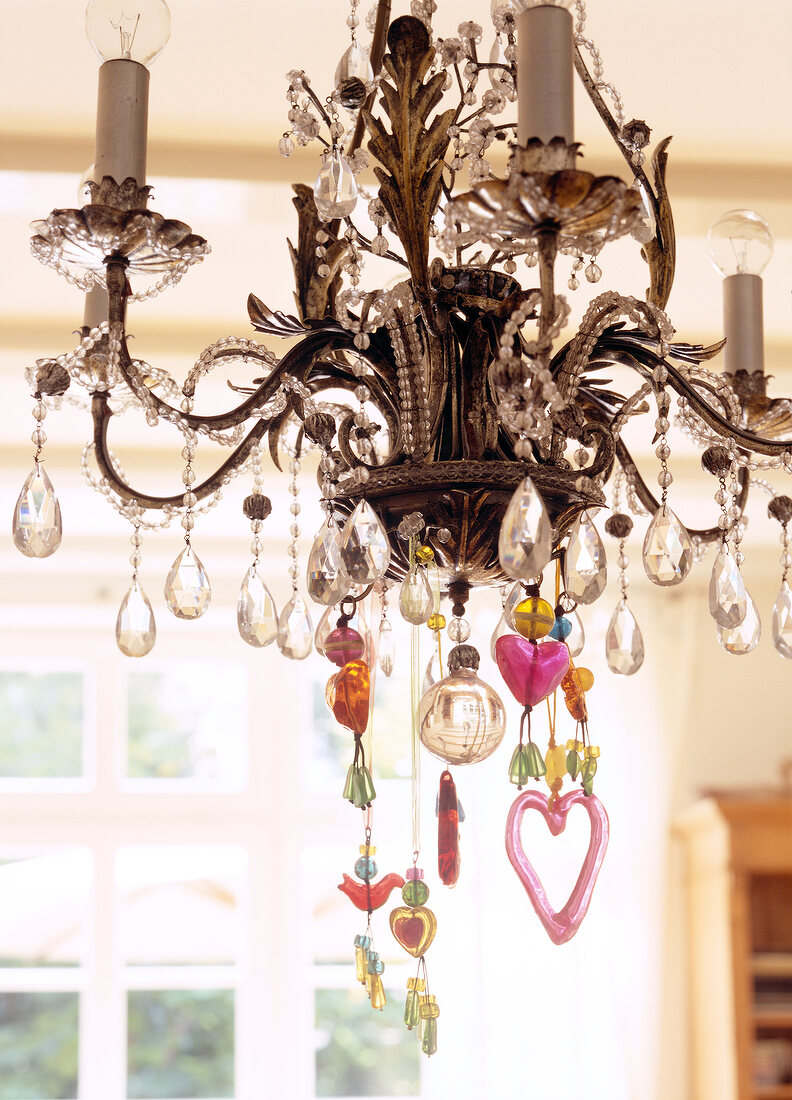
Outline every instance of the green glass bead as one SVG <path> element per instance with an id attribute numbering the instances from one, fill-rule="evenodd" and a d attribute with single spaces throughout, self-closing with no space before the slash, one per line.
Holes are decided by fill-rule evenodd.
<path id="1" fill-rule="evenodd" d="M 526 783 L 529 776 L 525 751 L 526 746 L 518 744 L 512 756 L 509 767 L 509 778 L 511 783 L 522 786 Z"/>
<path id="2" fill-rule="evenodd" d="M 372 777 L 368 768 L 364 766 L 359 769 L 358 777 L 359 790 L 361 802 L 357 803 L 360 808 L 368 805 L 375 799 L 376 795 Z"/>
<path id="3" fill-rule="evenodd" d="M 422 1029 L 421 1042 L 422 1052 L 430 1056 L 436 1053 L 437 1049 L 437 1022 L 436 1018 L 427 1018 L 421 1020 Z"/>
<path id="4" fill-rule="evenodd" d="M 419 1024 L 420 1020 L 419 1011 L 420 1005 L 418 993 L 414 990 L 408 991 L 405 1003 L 404 1020 L 405 1024 L 410 1031 Z"/>
<path id="5" fill-rule="evenodd" d="M 566 768 L 568 773 L 573 780 L 576 780 L 581 770 L 581 760 L 578 753 L 573 749 L 567 753 L 566 760 Z"/>
<path id="6" fill-rule="evenodd" d="M 592 781 L 597 771 L 597 761 L 595 757 L 591 756 L 585 760 L 581 770 L 581 779 L 584 785 L 589 782 Z"/>
<path id="7" fill-rule="evenodd" d="M 347 774 L 345 784 L 343 790 L 343 798 L 348 801 L 354 802 L 356 770 L 354 765 L 350 765 Z"/>
<path id="8" fill-rule="evenodd" d="M 546 774 L 546 764 L 538 747 L 531 742 L 523 748 L 525 748 L 528 773 L 531 778 L 538 779 Z"/>
<path id="9" fill-rule="evenodd" d="M 429 888 L 421 879 L 411 879 L 406 882 L 402 889 L 402 897 L 405 903 L 412 907 L 423 906 L 429 897 Z"/>
<path id="10" fill-rule="evenodd" d="M 583 791 L 586 796 L 591 796 L 593 789 L 593 777 L 583 783 Z"/>

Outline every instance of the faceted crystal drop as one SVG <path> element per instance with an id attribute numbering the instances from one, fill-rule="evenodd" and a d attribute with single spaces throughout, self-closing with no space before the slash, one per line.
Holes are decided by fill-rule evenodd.
<path id="1" fill-rule="evenodd" d="M 586 605 L 594 602 L 604 590 L 607 579 L 607 565 L 604 545 L 587 511 L 584 511 L 572 526 L 565 557 L 564 576 L 566 593 L 577 603 Z"/>
<path id="2" fill-rule="evenodd" d="M 744 619 L 738 626 L 731 628 L 717 627 L 718 640 L 725 651 L 736 655 L 743 655 L 751 652 L 758 645 L 761 634 L 761 622 L 756 603 L 751 596 L 747 593 L 747 609 Z"/>
<path id="3" fill-rule="evenodd" d="M 585 643 L 585 633 L 582 621 L 575 609 L 564 616 L 572 622 L 572 629 L 565 641 L 571 657 L 573 658 L 579 655 L 583 650 Z"/>
<path id="4" fill-rule="evenodd" d="M 211 597 L 211 589 L 208 577 L 201 561 L 194 553 L 191 546 L 187 545 L 175 560 L 167 577 L 164 592 L 167 605 L 170 610 L 177 618 L 191 620 L 202 616 L 208 608 Z"/>
<path id="5" fill-rule="evenodd" d="M 390 677 L 394 669 L 395 657 L 395 644 L 394 642 L 391 623 L 386 619 L 381 621 L 380 626 L 378 654 L 378 661 L 380 669 L 386 677 Z"/>
<path id="6" fill-rule="evenodd" d="M 640 629 L 626 601 L 622 598 L 617 605 L 611 618 L 606 635 L 606 654 L 608 665 L 612 672 L 624 675 L 631 675 L 638 671 L 644 661 L 644 645 Z"/>
<path id="7" fill-rule="evenodd" d="M 156 636 L 156 626 L 151 604 L 136 579 L 134 579 L 121 604 L 116 623 L 116 639 L 118 647 L 123 654 L 130 657 L 142 657 L 149 653 L 155 644 Z"/>
<path id="8" fill-rule="evenodd" d="M 252 564 L 246 574 L 240 589 L 237 605 L 237 620 L 239 632 L 243 640 L 253 647 L 260 648 L 271 644 L 278 635 L 278 620 L 276 608 L 269 589 L 258 574 L 256 565 Z"/>
<path id="9" fill-rule="evenodd" d="M 507 621 L 504 612 L 501 616 L 492 634 L 490 642 L 490 651 L 493 662 L 496 658 L 495 648 L 498 638 L 505 634 L 513 632 Z"/>
<path id="10" fill-rule="evenodd" d="M 642 560 L 647 577 L 658 586 L 671 586 L 681 583 L 690 571 L 693 559 L 692 542 L 686 529 L 667 505 L 661 505 L 652 520 L 646 532 L 642 552 Z"/>
<path id="11" fill-rule="evenodd" d="M 373 71 L 369 59 L 369 52 L 355 39 L 342 56 L 337 67 L 334 79 L 336 88 L 340 85 L 342 81 L 356 78 L 368 83 L 374 80 Z"/>
<path id="12" fill-rule="evenodd" d="M 747 613 L 749 599 L 742 576 L 736 561 L 727 543 L 723 543 L 716 558 L 712 571 L 709 588 L 709 610 L 718 625 L 731 630 L 742 623 Z"/>
<path id="13" fill-rule="evenodd" d="M 774 606 L 772 624 L 774 646 L 781 656 L 788 659 L 792 659 L 792 595 L 788 583 L 784 581 L 778 593 Z"/>
<path id="14" fill-rule="evenodd" d="M 337 604 L 348 592 L 350 585 L 341 565 L 341 534 L 336 522 L 329 519 L 321 526 L 314 542 L 308 559 L 306 577 L 308 594 L 313 601 L 320 604 L 331 605 Z"/>
<path id="15" fill-rule="evenodd" d="M 386 531 L 378 517 L 369 504 L 364 499 L 356 507 L 347 520 L 341 536 L 341 558 L 344 570 L 351 581 L 361 585 L 369 585 L 384 575 L 389 566 L 391 553 Z"/>
<path id="16" fill-rule="evenodd" d="M 524 581 L 537 576 L 552 558 L 552 531 L 550 521 L 541 496 L 527 476 L 513 495 L 504 515 L 500 530 L 498 547 L 501 567 L 508 576 Z"/>
<path id="17" fill-rule="evenodd" d="M 15 506 L 12 527 L 14 544 L 26 557 L 45 558 L 56 552 L 62 537 L 62 524 L 60 506 L 50 481 L 41 463 L 38 460 L 23 486 Z"/>
<path id="18" fill-rule="evenodd" d="M 514 614 L 518 605 L 526 598 L 526 592 L 520 583 L 515 583 L 508 592 L 503 608 L 503 616 L 510 631 L 515 631 Z"/>
<path id="19" fill-rule="evenodd" d="M 426 667 L 422 683 L 422 694 L 426 693 L 428 689 L 441 679 L 442 675 L 441 667 L 441 663 L 438 650 L 436 648 Z"/>
<path id="20" fill-rule="evenodd" d="M 402 581 L 399 598 L 399 607 L 403 618 L 408 622 L 414 625 L 420 625 L 426 622 L 432 614 L 434 607 L 434 597 L 429 585 L 425 571 L 414 563 Z"/>
<path id="21" fill-rule="evenodd" d="M 326 222 L 347 217 L 354 211 L 357 202 L 358 190 L 354 176 L 346 159 L 336 150 L 326 154 L 314 187 L 315 204 L 320 218 Z"/>
<path id="22" fill-rule="evenodd" d="M 312 650 L 313 640 L 313 629 L 309 614 L 304 602 L 299 594 L 295 592 L 291 599 L 284 608 L 279 618 L 278 626 L 277 643 L 281 653 L 289 659 L 300 660 L 306 659 Z"/>

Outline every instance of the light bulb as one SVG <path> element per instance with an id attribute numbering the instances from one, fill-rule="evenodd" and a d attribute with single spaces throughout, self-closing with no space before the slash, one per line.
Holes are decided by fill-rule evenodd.
<path id="1" fill-rule="evenodd" d="M 772 255 L 773 247 L 773 238 L 767 222 L 755 211 L 739 209 L 726 212 L 710 228 L 707 239 L 709 256 L 717 270 L 726 277 L 738 274 L 760 275 Z"/>
<path id="2" fill-rule="evenodd" d="M 86 9 L 86 34 L 101 60 L 126 59 L 148 66 L 159 54 L 169 39 L 170 31 L 170 12 L 165 0 L 90 0 Z"/>

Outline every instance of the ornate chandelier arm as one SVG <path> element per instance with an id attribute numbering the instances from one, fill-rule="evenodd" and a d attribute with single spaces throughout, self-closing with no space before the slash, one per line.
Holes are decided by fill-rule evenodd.
<path id="1" fill-rule="evenodd" d="M 662 309 L 666 307 L 674 279 L 676 254 L 675 233 L 672 212 L 665 183 L 667 159 L 667 147 L 671 140 L 669 136 L 659 143 L 652 158 L 654 188 L 641 166 L 633 164 L 631 152 L 622 140 L 622 132 L 599 91 L 580 50 L 576 48 L 574 53 L 575 67 L 589 97 L 606 126 L 619 150 L 627 162 L 634 177 L 641 185 L 642 193 L 651 204 L 655 222 L 655 237 L 643 245 L 642 253 L 650 268 L 650 287 L 647 292 L 647 300 Z M 649 128 L 645 127 L 648 141 Z"/>
<path id="2" fill-rule="evenodd" d="M 647 486 L 625 444 L 620 439 L 616 444 L 616 457 L 622 467 L 629 482 L 635 490 L 639 500 L 650 516 L 654 515 L 660 507 L 660 503 Z M 684 524 L 690 536 L 705 542 L 711 542 L 723 538 L 724 532 L 717 526 L 705 529 L 695 529 Z M 746 469 L 740 468 L 737 476 L 740 488 L 737 503 L 741 511 L 744 511 L 750 486 L 750 476 Z"/>
<path id="3" fill-rule="evenodd" d="M 183 506 L 183 493 L 165 497 L 153 496 L 134 490 L 119 477 L 112 463 L 107 442 L 107 429 L 112 414 L 106 393 L 95 393 L 92 398 L 92 414 L 94 426 L 94 443 L 96 460 L 102 475 L 109 483 L 114 493 L 120 498 L 128 502 L 135 502 L 145 509 L 179 508 Z M 208 478 L 191 489 L 198 499 L 203 499 L 218 491 L 229 478 L 239 472 L 254 445 L 262 438 L 270 426 L 270 422 L 263 420 L 254 426 L 244 440 Z"/>

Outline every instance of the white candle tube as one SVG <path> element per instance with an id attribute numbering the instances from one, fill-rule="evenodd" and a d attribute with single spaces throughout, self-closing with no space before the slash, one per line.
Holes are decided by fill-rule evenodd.
<path id="1" fill-rule="evenodd" d="M 764 371 L 764 353 L 762 279 L 758 274 L 739 273 L 725 277 L 723 285 L 724 319 L 724 331 L 727 341 L 724 351 L 724 371 L 730 375 L 742 370 L 751 373 Z"/>
<path id="2" fill-rule="evenodd" d="M 573 19 L 569 10 L 555 5 L 545 4 L 529 8 L 517 15 L 518 47 L 517 80 L 518 100 L 518 143 L 524 147 L 531 138 L 538 138 L 547 145 L 554 137 L 562 137 L 570 146 L 574 141 L 573 89 Z"/>
<path id="3" fill-rule="evenodd" d="M 142 64 L 126 59 L 114 59 L 105 62 L 99 70 L 96 135 L 95 180 L 100 183 L 105 176 L 110 176 L 119 184 L 131 176 L 140 187 L 145 186 L 149 72 Z"/>
<path id="4" fill-rule="evenodd" d="M 94 286 L 85 295 L 83 326 L 89 329 L 96 328 L 108 319 L 108 296 L 105 287 Z"/>

